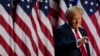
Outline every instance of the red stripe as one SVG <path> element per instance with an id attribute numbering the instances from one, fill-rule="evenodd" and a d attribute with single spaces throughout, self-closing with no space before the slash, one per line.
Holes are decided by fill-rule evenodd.
<path id="1" fill-rule="evenodd" d="M 30 56 L 30 51 L 29 50 L 19 37 L 18 37 L 12 28 L 5 22 L 4 17 L 3 19 L 1 15 L 0 21 L 1 19 L 2 25 L 10 36 L 11 36 L 14 41 L 18 44 L 20 48 L 24 53 L 25 54 L 28 56 Z M 10 30 L 9 31 L 9 29 L 10 29 Z M 11 34 L 12 33 L 14 34 Z"/>
<path id="2" fill-rule="evenodd" d="M 18 17 L 20 16 L 16 15 L 16 22 L 18 26 L 19 24 L 19 26 L 29 38 L 32 44 L 33 49 L 36 53 L 36 55 L 38 51 L 37 50 L 36 44 L 33 39 L 35 37 L 32 37 L 32 33 L 28 26 L 21 20 L 22 19 Z M 28 22 L 27 21 L 27 23 L 28 23 Z"/>
<path id="3" fill-rule="evenodd" d="M 38 45 L 39 43 L 39 47 L 42 52 L 44 56 L 52 56 L 50 52 L 48 50 L 46 46 L 44 46 L 40 38 L 38 38 L 39 42 Z"/>
<path id="4" fill-rule="evenodd" d="M 97 20 L 95 15 L 91 15 L 90 17 L 92 22 L 94 25 L 99 36 L 100 36 L 100 28 Z"/>
<path id="5" fill-rule="evenodd" d="M 58 4 L 59 4 L 59 0 L 51 0 L 53 1 Z"/>
<path id="6" fill-rule="evenodd" d="M 50 15 L 52 16 L 56 19 L 58 19 L 58 14 L 59 16 L 58 11 L 55 10 L 51 8 L 50 9 Z"/>
<path id="7" fill-rule="evenodd" d="M 10 56 L 18 56 L 11 48 L 5 41 L 1 35 L 0 36 L 0 43 L 8 54 Z"/>
<path id="8" fill-rule="evenodd" d="M 93 36 L 89 30 L 89 29 L 87 25 L 83 19 L 82 24 L 83 28 L 86 30 L 90 41 L 93 47 L 96 52 L 97 56 L 99 56 L 100 55 L 100 51 L 95 41 Z"/>
<path id="9" fill-rule="evenodd" d="M 100 6 L 98 10 L 99 12 L 100 15 Z"/>
<path id="10" fill-rule="evenodd" d="M 50 21 L 52 22 L 51 23 L 51 24 L 54 30 L 58 25 L 58 12 L 51 8 L 50 11 L 51 18 L 52 16 L 53 18 L 52 17 Z M 55 13 L 54 14 L 54 12 L 55 12 Z"/>
<path id="11" fill-rule="evenodd" d="M 67 21 L 66 16 L 66 14 L 61 10 L 63 9 L 59 8 L 59 14 L 61 15 L 59 15 L 62 19 L 65 23 Z"/>

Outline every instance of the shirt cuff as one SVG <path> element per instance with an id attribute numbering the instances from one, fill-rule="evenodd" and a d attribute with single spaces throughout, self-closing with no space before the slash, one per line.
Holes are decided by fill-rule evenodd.
<path id="1" fill-rule="evenodd" d="M 78 40 L 76 40 L 76 47 L 79 48 L 80 46 L 78 44 Z"/>

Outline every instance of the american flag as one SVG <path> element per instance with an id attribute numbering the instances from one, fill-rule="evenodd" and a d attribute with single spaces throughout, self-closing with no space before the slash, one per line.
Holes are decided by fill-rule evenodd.
<path id="1" fill-rule="evenodd" d="M 23 53 L 23 55 L 30 56 L 54 56 L 53 40 L 52 28 L 49 20 L 49 5 L 48 0 L 43 0 L 39 1 L 33 0 L 20 0 L 16 8 L 17 8 L 16 11 L 16 18 L 15 16 L 16 20 L 14 25 L 15 27 L 14 26 L 15 33 L 16 33 L 18 37 L 15 38 L 20 38 L 20 42 L 21 42 L 23 46 L 24 44 L 25 49 L 21 47 L 24 47 L 20 45 L 18 46 L 23 50 L 21 50 Z M 20 53 L 19 55 L 21 55 Z M 37 4 L 38 3 L 40 4 Z"/>
<path id="2" fill-rule="evenodd" d="M 0 55 L 3 56 L 16 55 L 14 56 L 18 55 L 14 52 L 14 46 L 15 42 L 13 36 L 13 21 L 12 14 L 13 12 L 11 4 L 13 2 L 9 0 L 0 0 Z"/>
<path id="3" fill-rule="evenodd" d="M 40 37 L 39 44 L 40 48 L 43 55 L 44 56 L 54 56 L 54 49 L 53 38 L 53 34 L 52 27 L 50 21 L 50 11 L 49 0 L 40 0 L 39 3 L 39 13 L 38 11 L 39 15 L 39 20 L 40 28 L 41 28 L 39 32 L 38 30 L 39 39 Z M 41 56 L 40 54 L 39 56 Z"/>
<path id="4" fill-rule="evenodd" d="M 32 13 L 32 9 L 36 2 L 36 0 L 19 0 L 16 6 L 16 13 L 14 25 L 14 34 L 15 38 L 14 36 L 16 42 L 18 46 L 15 46 L 15 52 L 17 52 L 18 56 L 37 56 L 38 48 L 38 39 L 36 34 L 35 31 L 34 25 L 35 25 L 33 20 Z"/>
<path id="5" fill-rule="evenodd" d="M 52 28 L 51 26 L 49 12 L 49 1 L 47 0 L 43 0 L 39 1 L 35 0 L 0 0 L 0 20 L 1 18 L 0 23 L 0 55 L 3 56 L 54 56 L 54 52 L 53 35 Z M 12 2 L 17 2 L 15 3 Z M 14 8 L 11 7 L 13 6 Z M 14 11 L 12 10 L 15 9 Z"/>

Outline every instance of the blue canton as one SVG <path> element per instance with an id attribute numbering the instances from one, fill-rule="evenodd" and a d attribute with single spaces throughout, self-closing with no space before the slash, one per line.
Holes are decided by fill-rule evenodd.
<path id="1" fill-rule="evenodd" d="M 49 6 L 49 1 L 47 0 L 41 0 L 40 3 L 40 8 L 45 15 L 47 16 L 49 12 L 50 7 Z"/>

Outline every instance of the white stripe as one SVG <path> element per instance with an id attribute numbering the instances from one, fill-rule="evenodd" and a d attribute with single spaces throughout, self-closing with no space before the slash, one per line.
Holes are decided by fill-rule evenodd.
<path id="1" fill-rule="evenodd" d="M 15 51 L 18 56 L 25 56 L 23 52 L 22 52 L 18 46 L 13 40 L 11 36 L 10 37 L 8 33 L 7 35 L 7 33 L 3 27 L 1 26 L 0 25 L 0 29 L 2 29 L 2 32 L 0 33 L 3 38 L 11 48 L 14 52 Z M 18 50 L 19 50 L 17 53 L 16 49 Z M 16 48 L 15 50 L 15 45 L 16 47 Z"/>
<path id="2" fill-rule="evenodd" d="M 4 48 L 0 45 L 0 55 L 3 56 L 9 56 L 6 52 Z"/>
<path id="3" fill-rule="evenodd" d="M 99 25 L 99 29 L 100 27 L 100 15 L 98 10 L 95 14 L 97 20 Z"/>
<path id="4" fill-rule="evenodd" d="M 36 56 L 35 51 L 33 51 L 32 44 L 29 39 L 29 38 L 21 29 L 16 23 L 15 26 L 15 32 L 23 42 L 28 48 L 30 51 L 32 55 L 32 56 Z"/>
<path id="5" fill-rule="evenodd" d="M 17 10 L 17 12 L 16 12 L 18 15 L 29 28 L 31 30 L 33 39 L 36 45 L 37 46 L 38 46 L 38 42 L 36 34 L 34 28 L 32 27 L 32 23 L 30 19 L 27 14 L 23 11 L 21 7 L 18 5 Z M 35 52 L 34 55 L 35 56 L 36 56 Z M 21 35 L 20 34 L 20 36 L 21 36 Z M 31 49 L 30 50 L 31 52 Z"/>
<path id="6" fill-rule="evenodd" d="M 100 28 L 100 15 L 98 18 L 98 23 Z"/>
<path id="7" fill-rule="evenodd" d="M 100 46 L 99 48 L 100 44 L 100 39 L 97 33 L 96 29 L 90 19 L 85 11 L 84 11 L 83 18 L 83 19 L 86 23 L 89 28 L 89 29 L 93 36 L 99 49 L 100 51 Z M 83 9 L 81 4 L 82 3 L 78 2 L 78 6 L 80 6 L 83 10 L 85 9 Z"/>
<path id="8" fill-rule="evenodd" d="M 38 50 L 38 56 L 46 56 L 42 54 L 41 50 Z"/>
<path id="9" fill-rule="evenodd" d="M 67 8 L 68 9 L 65 2 L 62 0 L 60 0 L 60 7 L 63 12 L 66 13 Z"/>
<path id="10" fill-rule="evenodd" d="M 51 8 L 57 11 L 57 7 L 58 7 L 57 3 L 52 0 L 49 0 L 50 6 Z"/>
<path id="11" fill-rule="evenodd" d="M 12 29 L 13 27 L 13 22 L 11 17 L 6 11 L 0 3 L 0 15 L 2 15 L 5 21 L 9 24 Z"/>
<path id="12" fill-rule="evenodd" d="M 32 15 L 34 19 L 32 20 L 34 20 L 36 24 L 37 30 L 40 29 L 39 22 L 38 23 L 38 18 L 37 18 L 35 9 L 33 7 L 32 11 Z M 40 56 L 44 56 L 41 51 L 41 49 L 40 51 L 38 47 L 38 52 L 39 50 L 38 55 Z M 42 30 L 40 30 L 40 31 L 41 31 Z"/>
<path id="13" fill-rule="evenodd" d="M 59 16 L 58 24 L 59 26 L 64 24 L 65 23 L 64 20 L 62 20 Z"/>
<path id="14" fill-rule="evenodd" d="M 95 51 L 91 44 L 91 42 L 89 42 L 90 54 L 92 56 L 97 56 Z"/>
<path id="15" fill-rule="evenodd" d="M 54 56 L 54 49 L 52 45 L 45 35 L 46 34 L 43 34 L 42 30 L 39 28 L 41 28 L 39 24 L 36 20 L 36 18 L 34 18 L 36 25 L 37 23 L 37 31 L 40 38 L 45 47 L 46 47 L 51 54 L 53 56 Z M 45 23 L 45 24 L 49 24 L 49 23 L 46 23 L 46 22 L 49 22 L 47 20 L 45 21 L 45 19 L 47 19 L 43 14 L 44 13 L 40 12 L 42 13 L 41 16 L 43 15 L 44 16 L 42 17 L 40 18 L 43 19 L 42 23 L 44 20 L 45 22 Z M 32 16 L 34 17 L 34 13 L 32 11 Z M 44 17 L 44 19 L 42 18 Z M 50 25 L 46 25 L 48 26 Z M 51 28 L 50 26 L 49 28 Z"/>
<path id="16" fill-rule="evenodd" d="M 95 15 L 97 20 L 98 20 L 100 15 L 99 12 L 100 11 L 96 11 Z"/>
<path id="17" fill-rule="evenodd" d="M 40 9 L 39 12 L 40 14 L 39 15 L 41 19 L 40 19 L 42 22 L 47 28 L 50 32 L 50 33 L 53 37 L 52 27 L 49 20 L 48 19 Z"/>
<path id="18" fill-rule="evenodd" d="M 9 16 L 9 14 L 6 12 L 6 10 L 3 8 L 3 6 L 0 4 L 0 13 L 3 16 L 4 20 L 9 24 L 10 27 L 13 28 L 13 22 L 11 16 Z M 22 53 L 22 55 L 24 55 L 21 50 L 19 49 L 19 47 L 16 45 L 16 42 L 15 45 L 17 49 L 19 49 L 20 51 L 16 52 L 19 55 L 19 54 Z M 12 44 L 11 46 L 13 46 L 13 47 L 11 47 L 14 50 L 14 44 Z M 20 52 L 20 53 L 18 53 L 18 52 Z M 4 34 L 4 33 L 1 33 Z M 10 44 L 9 44 L 10 45 Z"/>
<path id="19" fill-rule="evenodd" d="M 68 9 L 65 2 L 62 0 L 60 0 L 60 6 L 61 10 L 65 13 L 63 14 L 66 14 L 66 10 Z M 60 17 L 59 16 L 58 24 L 59 26 L 65 23 L 63 19 Z"/>

